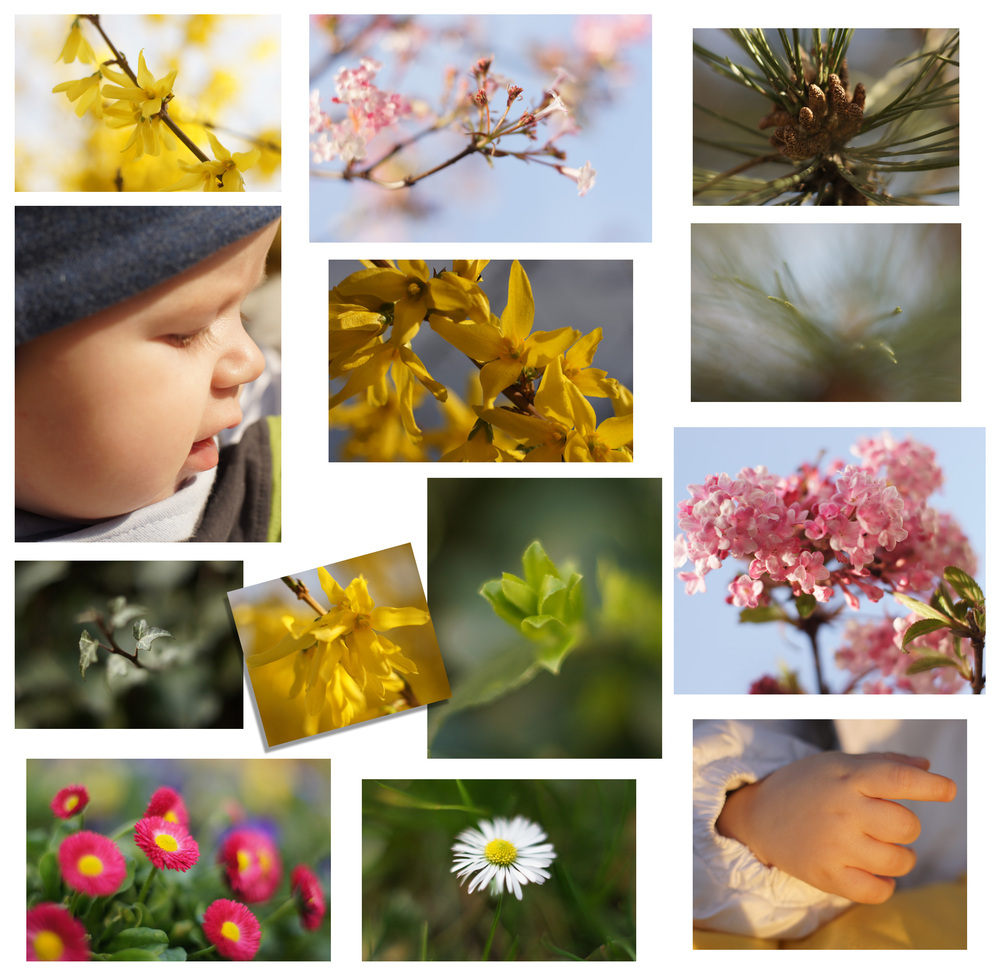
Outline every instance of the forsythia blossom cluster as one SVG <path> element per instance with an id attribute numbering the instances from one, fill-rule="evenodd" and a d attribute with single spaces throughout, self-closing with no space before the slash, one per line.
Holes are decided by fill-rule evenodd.
<path id="1" fill-rule="evenodd" d="M 158 79 L 148 68 L 143 50 L 139 52 L 136 73 L 132 75 L 124 55 L 116 52 L 106 61 L 101 63 L 80 30 L 82 17 L 97 22 L 97 15 L 82 15 L 74 20 L 59 59 L 68 64 L 77 59 L 93 69 L 81 79 L 59 83 L 52 89 L 53 93 L 65 93 L 80 118 L 90 111 L 110 129 L 130 129 L 129 136 L 121 148 L 122 162 L 127 163 L 145 157 L 159 157 L 163 148 L 173 152 L 180 143 L 174 134 L 178 124 L 170 119 L 169 106 L 174 97 L 173 87 L 178 73 L 175 68 Z M 199 124 L 204 129 L 215 159 L 197 157 L 192 161 L 178 160 L 178 167 L 188 175 L 160 189 L 166 191 L 191 190 L 226 192 L 245 190 L 242 173 L 257 163 L 262 153 L 257 147 L 245 152 L 231 153 L 210 130 Z M 194 145 L 189 139 L 184 139 L 188 148 Z"/>
<path id="2" fill-rule="evenodd" d="M 748 568 L 729 585 L 729 603 L 752 608 L 768 603 L 771 589 L 787 585 L 794 595 L 811 595 L 819 602 L 829 602 L 838 588 L 853 609 L 860 607 L 854 588 L 876 603 L 886 591 L 930 593 L 947 565 L 957 565 L 974 573 L 975 560 L 965 536 L 950 517 L 927 505 L 927 497 L 944 482 L 931 449 L 908 439 L 898 443 L 887 435 L 877 439 L 862 439 L 852 451 L 862 459 L 860 465 L 835 463 L 823 474 L 815 465 L 805 464 L 790 477 L 775 476 L 762 467 L 742 469 L 734 480 L 724 473 L 709 477 L 704 484 L 688 486 L 691 498 L 679 504 L 679 525 L 683 533 L 676 538 L 675 556 L 677 568 L 692 562 L 695 570 L 678 573 L 689 594 L 704 590 L 704 576 L 730 557 L 748 561 Z"/>
<path id="3" fill-rule="evenodd" d="M 366 720 L 399 708 L 405 684 L 402 674 L 418 674 L 417 665 L 384 633 L 402 626 L 420 626 L 430 622 L 429 610 L 412 607 L 376 607 L 364 576 L 357 577 L 343 589 L 324 567 L 318 569 L 318 578 L 331 606 L 330 611 L 305 625 L 289 614 L 281 617 L 284 635 L 272 646 L 246 656 L 248 668 L 252 670 L 283 660 L 290 668 L 288 697 L 293 700 L 304 694 L 307 733 L 311 734 Z M 237 619 L 247 622 L 242 610 Z"/>
<path id="4" fill-rule="evenodd" d="M 432 449 L 441 461 L 568 461 L 627 462 L 632 460 L 632 392 L 592 364 L 603 335 L 600 327 L 583 336 L 571 327 L 533 332 L 535 306 L 530 282 L 520 262 L 514 261 L 510 270 L 507 305 L 499 317 L 491 311 L 488 297 L 478 283 L 489 260 L 455 260 L 452 269 L 432 273 L 423 261 L 364 262 L 365 268 L 347 277 L 330 293 L 329 322 L 330 378 L 347 380 L 330 400 L 330 425 L 353 430 L 344 450 L 345 458 L 418 460 L 434 458 L 423 450 Z M 469 358 L 475 366 L 470 385 L 470 406 L 435 378 L 413 350 L 413 342 L 425 320 L 437 336 Z M 446 425 L 441 429 L 424 433 L 413 414 L 422 395 L 414 380 L 441 403 Z M 614 415 L 599 422 L 591 398 L 608 399 Z"/>

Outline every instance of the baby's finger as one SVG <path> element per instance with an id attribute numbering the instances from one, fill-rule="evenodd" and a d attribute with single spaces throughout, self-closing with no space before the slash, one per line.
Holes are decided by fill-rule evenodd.
<path id="1" fill-rule="evenodd" d="M 890 877 L 881 877 L 859 868 L 847 867 L 842 869 L 837 876 L 835 887 L 831 889 L 836 894 L 855 902 L 866 904 L 876 904 L 884 902 L 891 897 L 895 889 L 895 880 Z"/>
<path id="2" fill-rule="evenodd" d="M 867 796 L 891 800 L 900 799 L 948 802 L 955 798 L 957 790 L 956 784 L 947 777 L 899 762 L 884 760 L 865 767 L 858 774 L 856 784 L 861 793 Z"/>
<path id="3" fill-rule="evenodd" d="M 910 844 L 919 838 L 921 827 L 919 819 L 912 811 L 898 803 L 889 800 L 869 798 L 863 801 L 859 826 L 864 833 L 877 840 L 894 844 Z"/>
<path id="4" fill-rule="evenodd" d="M 893 752 L 875 752 L 871 753 L 865 753 L 863 757 L 868 759 L 894 761 L 913 766 L 926 770 L 930 769 L 930 762 L 927 758 L 899 753 Z"/>
<path id="5" fill-rule="evenodd" d="M 852 860 L 863 870 L 880 877 L 896 878 L 911 873 L 916 863 L 916 855 L 912 849 L 899 845 L 880 841 L 866 837 L 858 846 L 856 855 L 852 856 Z"/>

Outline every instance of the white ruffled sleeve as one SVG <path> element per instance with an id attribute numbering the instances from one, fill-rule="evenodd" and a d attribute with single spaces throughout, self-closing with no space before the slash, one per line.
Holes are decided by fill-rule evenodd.
<path id="1" fill-rule="evenodd" d="M 694 794 L 694 926 L 700 928 L 766 938 L 799 938 L 807 935 L 851 906 L 851 901 L 819 890 L 782 871 L 763 865 L 743 843 L 719 835 L 714 826 L 725 802 L 726 793 L 759 780 L 787 764 L 821 750 L 774 727 L 774 722 L 695 721 L 693 766 Z"/>

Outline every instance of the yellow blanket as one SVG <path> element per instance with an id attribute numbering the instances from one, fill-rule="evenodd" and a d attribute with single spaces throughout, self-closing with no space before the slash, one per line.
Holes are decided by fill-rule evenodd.
<path id="1" fill-rule="evenodd" d="M 967 949 L 966 901 L 967 895 L 966 881 L 928 885 L 913 889 L 897 891 L 887 902 L 879 905 L 856 905 L 803 940 L 766 940 L 704 930 L 694 930 L 694 949 Z"/>

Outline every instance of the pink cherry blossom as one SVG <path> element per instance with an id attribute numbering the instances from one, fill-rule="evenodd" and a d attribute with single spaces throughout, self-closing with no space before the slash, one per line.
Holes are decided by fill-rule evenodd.
<path id="1" fill-rule="evenodd" d="M 578 192 L 578 196 L 584 196 L 595 183 L 596 171 L 591 167 L 589 159 L 582 168 L 571 168 L 563 166 L 556 167 L 560 173 L 577 181 Z"/>

